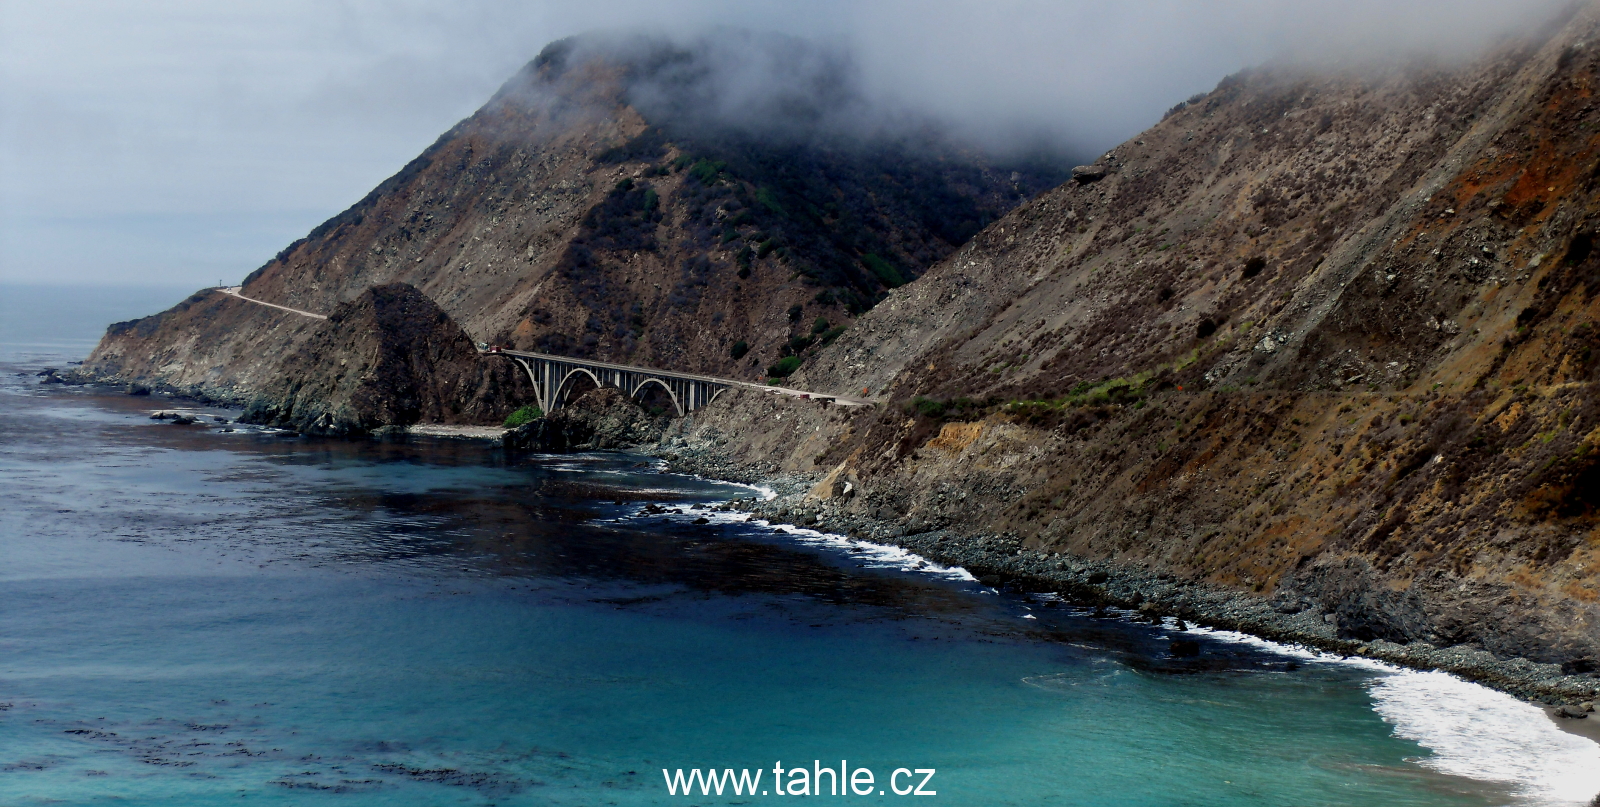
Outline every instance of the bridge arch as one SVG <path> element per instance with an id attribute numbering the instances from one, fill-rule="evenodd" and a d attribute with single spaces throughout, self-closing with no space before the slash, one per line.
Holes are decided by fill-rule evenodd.
<path id="1" fill-rule="evenodd" d="M 564 405 L 573 388 L 573 382 L 580 374 L 588 376 L 594 383 L 597 389 L 606 386 L 599 376 L 587 368 L 575 367 L 568 371 L 557 386 L 550 399 L 550 410 Z"/>
<path id="2" fill-rule="evenodd" d="M 648 377 L 641 380 L 630 393 L 630 397 L 636 401 L 640 399 L 648 387 L 653 384 L 665 391 L 673 403 L 677 416 L 681 417 L 686 414 L 683 404 L 676 392 L 668 384 L 657 378 Z"/>

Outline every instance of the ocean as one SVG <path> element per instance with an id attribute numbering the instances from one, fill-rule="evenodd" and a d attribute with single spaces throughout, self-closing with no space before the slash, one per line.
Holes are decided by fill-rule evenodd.
<path id="1" fill-rule="evenodd" d="M 483 441 L 435 439 L 363 443 L 312 439 L 216 422 L 236 413 L 100 389 L 39 384 L 38 370 L 83 359 L 108 322 L 164 309 L 188 290 L 0 287 L 0 804 L 597 805 L 780 803 L 803 787 L 844 803 L 1003 805 L 1577 805 L 1600 793 L 1600 745 L 1561 731 L 1537 708 L 1454 678 L 1281 647 L 1244 636 L 1105 618 L 1048 597 L 1007 594 L 903 552 L 705 509 L 752 488 L 671 473 L 653 458 L 620 453 L 512 456 Z M 680 794 L 672 775 L 714 769 L 725 792 Z M 761 776 L 756 794 L 734 794 L 726 770 Z M 181 408 L 206 420 L 178 427 L 149 415 Z M 1198 657 L 1172 657 L 1173 636 L 1199 641 Z"/>

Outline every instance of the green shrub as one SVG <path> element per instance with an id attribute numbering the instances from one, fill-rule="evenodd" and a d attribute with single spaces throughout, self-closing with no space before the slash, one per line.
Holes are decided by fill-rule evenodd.
<path id="1" fill-rule="evenodd" d="M 761 187 L 756 190 L 755 198 L 758 203 L 774 214 L 783 217 L 787 217 L 787 212 L 778 201 L 774 193 L 769 189 L 765 187 Z"/>
<path id="2" fill-rule="evenodd" d="M 659 200 L 659 196 L 654 189 L 646 189 L 643 195 L 643 207 L 646 213 L 654 211 L 658 204 Z"/>
<path id="3" fill-rule="evenodd" d="M 711 185 L 726 167 L 726 162 L 701 159 L 692 166 L 689 170 L 690 175 L 703 185 Z"/>
<path id="4" fill-rule="evenodd" d="M 848 326 L 840 325 L 831 328 L 821 334 L 820 340 L 823 345 L 829 344 L 836 339 L 846 331 Z"/>
<path id="5" fill-rule="evenodd" d="M 732 359 L 737 360 L 742 358 L 749 353 L 749 347 L 746 341 L 741 340 L 734 343 L 730 350 L 730 355 Z"/>
<path id="6" fill-rule="evenodd" d="M 782 358 L 773 365 L 768 368 L 767 372 L 770 377 L 777 378 L 783 378 L 787 377 L 797 370 L 802 365 L 802 359 L 797 356 L 788 356 Z"/>
<path id="7" fill-rule="evenodd" d="M 862 256 L 862 261 L 887 288 L 896 288 L 905 284 L 904 278 L 893 264 L 874 253 L 868 253 Z"/>
<path id="8" fill-rule="evenodd" d="M 794 304 L 787 310 L 787 317 L 789 321 L 794 322 L 798 320 L 803 310 L 803 306 L 799 304 Z"/>
<path id="9" fill-rule="evenodd" d="M 812 336 L 803 334 L 792 337 L 788 344 L 792 351 L 799 352 L 811 346 L 814 340 Z"/>
<path id="10" fill-rule="evenodd" d="M 532 405 L 527 405 L 511 413 L 504 422 L 504 428 L 516 428 L 543 416 L 542 410 L 538 406 Z"/>
<path id="11" fill-rule="evenodd" d="M 906 413 L 936 419 L 972 419 L 984 416 L 992 405 L 993 401 L 978 401 L 965 397 L 961 397 L 949 400 L 940 400 L 917 395 L 905 405 Z"/>
<path id="12" fill-rule="evenodd" d="M 813 335 L 822 333 L 826 331 L 830 328 L 830 322 L 824 317 L 818 316 L 814 322 L 811 331 Z"/>
<path id="13" fill-rule="evenodd" d="M 911 407 L 916 413 L 926 417 L 938 418 L 944 415 L 948 407 L 946 402 L 921 396 L 916 396 L 911 403 Z"/>

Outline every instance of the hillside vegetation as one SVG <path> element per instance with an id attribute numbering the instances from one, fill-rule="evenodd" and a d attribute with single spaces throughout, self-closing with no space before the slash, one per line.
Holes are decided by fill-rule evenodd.
<path id="1" fill-rule="evenodd" d="M 1322 613 L 1341 637 L 1475 647 L 1593 671 L 1600 656 L 1600 390 L 1600 119 L 1597 9 L 1588 6 L 1541 35 L 1461 68 L 1422 63 L 1335 74 L 1283 67 L 1248 70 L 1174 109 L 1157 125 L 1104 155 L 1099 167 L 1015 210 L 871 311 L 797 373 L 797 384 L 874 392 L 885 404 L 871 413 L 820 410 L 774 420 L 769 400 L 729 399 L 708 410 L 683 433 L 755 467 L 830 475 L 853 491 L 827 506 L 913 534 L 939 529 L 1014 536 L 1023 548 L 1116 562 L 1268 597 L 1284 611 Z M 814 495 L 833 498 L 844 488 L 830 483 Z"/>

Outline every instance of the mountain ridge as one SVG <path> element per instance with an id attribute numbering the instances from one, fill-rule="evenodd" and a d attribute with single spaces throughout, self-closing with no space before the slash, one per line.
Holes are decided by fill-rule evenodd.
<path id="1" fill-rule="evenodd" d="M 1020 551 L 1114 563 L 1221 586 L 1324 617 L 1339 639 L 1472 648 L 1559 665 L 1579 675 L 1600 668 L 1600 492 L 1592 453 L 1600 436 L 1594 331 L 1600 125 L 1591 97 L 1600 80 L 1592 47 L 1600 22 L 1591 3 L 1553 29 L 1463 66 L 1412 65 L 1339 75 L 1293 68 L 1256 69 L 1233 76 L 1103 157 L 1098 168 L 1019 207 L 878 306 L 798 373 L 796 383 L 878 391 L 887 404 L 871 414 L 818 410 L 774 423 L 770 402 L 735 397 L 697 414 L 674 438 L 740 465 L 834 480 L 781 506 L 822 513 L 894 541 L 930 534 L 1010 536 Z"/>
<path id="2" fill-rule="evenodd" d="M 842 328 L 882 298 L 885 289 L 907 282 L 998 214 L 1065 175 L 1057 168 L 992 170 L 979 156 L 921 138 L 895 140 L 824 134 L 770 148 L 736 126 L 694 119 L 646 118 L 626 97 L 638 77 L 629 59 L 695 64 L 712 58 L 695 49 L 654 43 L 616 52 L 593 46 L 580 59 L 567 41 L 553 45 L 505 84 L 481 110 L 457 125 L 356 204 L 314 229 L 245 278 L 242 294 L 293 308 L 325 312 L 378 284 L 406 282 L 429 296 L 478 342 L 756 380 L 790 353 L 814 351 L 825 332 Z M 247 400 L 272 380 L 309 330 L 208 291 L 135 329 L 155 336 L 123 345 L 128 329 L 117 329 L 88 359 L 89 372 L 229 400 Z"/>

